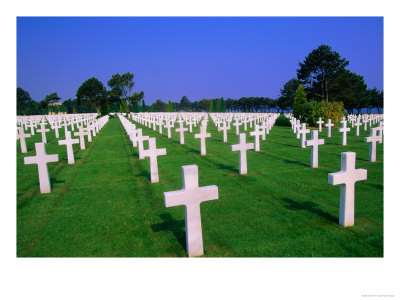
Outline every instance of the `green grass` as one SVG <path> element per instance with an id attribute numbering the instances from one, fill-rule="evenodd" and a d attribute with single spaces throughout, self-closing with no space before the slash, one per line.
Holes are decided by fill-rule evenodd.
<path id="1" fill-rule="evenodd" d="M 354 128 L 348 135 L 348 146 L 341 146 L 341 135 L 336 127 L 332 129 L 332 138 L 326 138 L 326 128 L 320 136 L 326 143 L 319 147 L 319 169 L 310 168 L 311 148 L 303 149 L 290 128 L 275 126 L 260 145 L 261 152 L 248 151 L 248 175 L 238 175 L 239 153 L 230 151 L 230 145 L 239 143 L 233 126 L 228 135 L 228 143 L 222 143 L 222 133 L 209 121 L 208 131 L 212 136 L 206 140 L 207 156 L 200 156 L 200 139 L 193 139 L 199 128 L 194 129 L 192 134 L 185 132 L 185 145 L 179 145 L 179 135 L 173 128 L 171 140 L 167 138 L 165 128 L 162 135 L 139 124 L 144 134 L 157 138 L 157 148 L 167 148 L 167 155 L 158 157 L 160 183 L 150 184 L 149 159 L 139 160 L 137 148 L 133 148 L 119 120 L 113 117 L 91 142 L 86 144 L 86 151 L 74 144 L 76 165 L 67 165 L 65 146 L 58 146 L 52 130 L 48 135 L 47 154 L 59 153 L 60 162 L 48 164 L 53 188 L 51 194 L 40 194 L 39 190 L 36 165 L 23 165 L 23 157 L 34 155 L 34 143 L 41 140 L 39 133 L 27 140 L 28 153 L 22 155 L 17 141 L 17 255 L 21 257 L 185 257 L 185 215 L 184 206 L 165 208 L 163 192 L 182 189 L 182 166 L 192 164 L 199 165 L 199 186 L 218 185 L 219 199 L 201 204 L 201 209 L 205 257 L 383 257 L 383 144 L 377 144 L 377 163 L 368 162 L 369 145 L 363 139 L 370 133 L 360 128 L 360 136 L 356 137 Z M 368 180 L 356 183 L 355 226 L 346 228 L 338 225 L 340 187 L 328 185 L 328 173 L 340 171 L 340 153 L 354 150 L 357 154 L 356 168 L 368 169 Z M 247 134 L 248 143 L 254 139 Z"/>

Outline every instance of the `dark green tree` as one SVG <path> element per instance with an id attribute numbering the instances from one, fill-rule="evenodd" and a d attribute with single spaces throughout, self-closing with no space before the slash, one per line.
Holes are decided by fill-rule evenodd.
<path id="1" fill-rule="evenodd" d="M 373 89 L 368 89 L 367 92 L 368 101 L 371 108 L 376 108 L 379 114 L 380 112 L 380 115 L 383 111 L 383 91 L 379 91 L 375 86 Z"/>
<path id="2" fill-rule="evenodd" d="M 167 104 L 166 104 L 162 101 L 159 99 L 157 99 L 155 103 L 155 110 L 158 112 L 163 112 L 167 111 Z"/>
<path id="3" fill-rule="evenodd" d="M 190 111 L 191 106 L 191 102 L 189 100 L 186 96 L 183 96 L 180 101 L 179 106 L 179 110 L 182 111 Z"/>
<path id="4" fill-rule="evenodd" d="M 17 115 L 27 115 L 32 114 L 32 109 L 35 105 L 35 104 L 30 95 L 28 92 L 19 87 L 17 87 Z M 37 102 L 36 105 L 37 107 Z"/>
<path id="5" fill-rule="evenodd" d="M 146 106 L 144 100 L 145 99 L 142 99 L 141 110 L 141 112 L 146 112 Z"/>
<path id="6" fill-rule="evenodd" d="M 306 94 L 303 86 L 301 85 L 299 85 L 296 91 L 294 99 L 293 110 L 293 116 L 298 119 L 301 119 L 303 115 L 304 107 L 307 101 Z"/>
<path id="7" fill-rule="evenodd" d="M 131 93 L 135 83 L 133 79 L 134 79 L 134 75 L 129 72 L 125 73 L 121 75 L 117 73 L 113 75 L 112 76 L 110 80 L 108 80 L 107 85 L 111 88 L 111 92 L 113 96 L 125 99 L 132 106 Z"/>
<path id="8" fill-rule="evenodd" d="M 281 91 L 281 96 L 282 106 L 286 107 L 290 107 L 293 108 L 294 99 L 296 92 L 296 91 L 301 83 L 300 80 L 296 79 L 297 78 L 293 78 L 284 84 L 283 89 L 279 90 Z"/>
<path id="9" fill-rule="evenodd" d="M 342 58 L 338 52 L 332 50 L 330 46 L 326 45 L 322 45 L 315 49 L 305 58 L 304 62 L 299 63 L 300 68 L 297 71 L 297 76 L 308 92 L 311 99 L 317 99 L 329 101 L 331 86 L 332 82 L 339 72 L 343 71 L 349 63 L 345 58 Z"/>
<path id="10" fill-rule="evenodd" d="M 97 113 L 100 113 L 100 105 L 102 101 L 106 96 L 106 90 L 103 84 L 95 77 L 91 77 L 82 83 L 82 84 L 78 89 L 76 93 L 77 99 L 78 104 L 87 104 L 95 109 Z"/>
<path id="11" fill-rule="evenodd" d="M 141 100 L 142 101 L 144 98 L 144 92 L 142 91 L 138 93 L 136 91 L 130 99 L 131 101 L 132 110 L 135 111 L 134 108 L 138 107 Z"/>

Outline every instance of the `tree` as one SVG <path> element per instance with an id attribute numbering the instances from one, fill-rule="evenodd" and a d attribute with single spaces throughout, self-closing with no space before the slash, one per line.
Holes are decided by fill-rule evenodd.
<path id="1" fill-rule="evenodd" d="M 301 85 L 300 84 L 298 88 L 296 91 L 294 99 L 293 110 L 293 114 L 295 118 L 300 119 L 302 119 L 301 118 L 303 114 L 303 108 L 305 104 L 307 101 L 306 94 L 303 86 Z"/>
<path id="2" fill-rule="evenodd" d="M 220 111 L 222 112 L 226 112 L 226 104 L 223 98 L 221 98 L 221 102 Z"/>
<path id="3" fill-rule="evenodd" d="M 331 82 L 339 72 L 343 71 L 349 63 L 345 58 L 341 58 L 340 54 L 327 45 L 322 45 L 315 49 L 306 57 L 304 62 L 299 63 L 300 68 L 297 71 L 297 76 L 308 91 L 310 96 L 312 99 L 316 98 L 322 100 L 329 101 Z"/>
<path id="4" fill-rule="evenodd" d="M 28 106 L 34 101 L 31 98 L 30 94 L 26 91 L 19 87 L 17 87 L 17 115 L 26 115 L 29 109 L 28 110 Z"/>
<path id="5" fill-rule="evenodd" d="M 131 101 L 132 111 L 135 111 L 134 108 L 138 108 L 140 101 L 142 101 L 144 98 L 144 92 L 142 91 L 138 93 L 136 91 L 131 98 L 130 97 Z"/>
<path id="6" fill-rule="evenodd" d="M 173 106 L 171 100 L 169 100 L 168 103 L 166 111 L 169 112 L 173 112 Z"/>
<path id="7" fill-rule="evenodd" d="M 104 86 L 97 78 L 91 77 L 82 83 L 82 84 L 78 89 L 76 93 L 78 104 L 87 104 L 94 108 L 98 114 L 100 112 L 99 107 L 102 99 L 106 97 L 106 90 Z"/>
<path id="8" fill-rule="evenodd" d="M 108 80 L 107 84 L 111 89 L 112 94 L 116 96 L 117 97 L 122 98 L 129 102 L 132 106 L 131 97 L 131 92 L 133 87 L 135 83 L 133 79 L 134 75 L 128 72 L 125 73 L 121 75 L 117 73 L 113 75 L 112 76 L 110 80 Z"/>
<path id="9" fill-rule="evenodd" d="M 168 110 L 166 110 L 167 108 L 167 104 L 166 104 L 159 99 L 157 99 L 155 103 L 155 111 L 160 112 L 164 112 Z"/>
<path id="10" fill-rule="evenodd" d="M 208 112 L 210 107 L 210 101 L 207 99 L 203 99 L 199 101 L 199 107 L 200 107 L 202 111 Z"/>
<path id="11" fill-rule="evenodd" d="M 179 110 L 184 111 L 190 111 L 191 106 L 191 102 L 189 100 L 186 96 L 183 96 L 180 101 L 179 106 Z"/>
<path id="12" fill-rule="evenodd" d="M 355 108 L 356 108 L 360 114 L 361 108 L 368 107 L 367 86 L 364 80 L 363 76 L 357 74 L 348 70 L 343 70 L 338 73 L 336 77 L 332 82 L 332 92 L 333 96 L 332 98 L 336 101 L 342 101 L 346 110 L 353 113 Z"/>
<path id="13" fill-rule="evenodd" d="M 209 102 L 209 110 L 207 111 L 211 112 L 214 112 L 213 103 L 215 101 L 211 100 Z"/>
<path id="14" fill-rule="evenodd" d="M 221 98 L 218 98 L 216 101 L 216 112 L 221 112 Z"/>
<path id="15" fill-rule="evenodd" d="M 376 108 L 380 114 L 382 113 L 383 105 L 383 91 L 379 91 L 375 86 L 373 89 L 367 89 L 367 95 L 369 106 L 372 108 Z"/>
<path id="16" fill-rule="evenodd" d="M 141 108 L 141 112 L 145 112 L 146 110 L 146 106 L 144 100 L 143 98 Z"/>
<path id="17" fill-rule="evenodd" d="M 300 80 L 296 79 L 297 78 L 293 78 L 284 84 L 283 89 L 279 90 L 281 91 L 281 96 L 282 106 L 286 107 L 290 107 L 293 108 L 294 99 L 296 91 L 301 83 Z"/>

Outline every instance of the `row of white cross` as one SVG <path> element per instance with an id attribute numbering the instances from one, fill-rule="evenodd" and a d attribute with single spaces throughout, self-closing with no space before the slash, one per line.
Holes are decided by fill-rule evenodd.
<path id="1" fill-rule="evenodd" d="M 50 179 L 47 164 L 51 162 L 59 162 L 58 154 L 46 154 L 45 144 L 46 144 L 43 140 L 39 143 L 35 143 L 35 149 L 36 155 L 32 156 L 24 157 L 24 164 L 36 164 L 38 168 L 38 172 L 40 191 L 42 193 L 50 193 L 51 191 Z M 82 127 L 79 127 L 79 132 L 74 134 L 80 136 L 80 140 L 71 138 L 71 132 L 66 130 L 65 140 L 58 140 L 58 145 L 65 145 L 67 150 L 67 154 L 68 164 L 74 164 L 74 159 L 73 144 L 80 143 L 81 149 L 85 149 L 84 144 L 84 137 L 87 133 L 83 131 Z M 26 153 L 26 146 L 25 139 L 28 135 L 23 132 L 23 127 L 19 127 L 19 137 L 21 145 L 21 152 Z M 98 120 L 98 125 L 99 131 L 107 122 L 109 117 L 105 116 Z"/>

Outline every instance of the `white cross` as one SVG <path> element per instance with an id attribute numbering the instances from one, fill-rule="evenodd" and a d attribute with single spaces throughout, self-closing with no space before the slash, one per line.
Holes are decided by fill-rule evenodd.
<path id="1" fill-rule="evenodd" d="M 32 136 L 30 134 L 25 134 L 23 127 L 18 127 L 18 132 L 19 130 L 18 136 L 17 136 L 20 141 L 21 153 L 26 153 L 27 151 L 25 138 L 28 138 Z"/>
<path id="2" fill-rule="evenodd" d="M 254 132 L 250 132 L 250 136 L 254 136 L 255 138 L 255 151 L 260 151 L 260 141 L 259 137 L 263 135 L 263 131 L 261 130 L 259 130 L 259 125 L 255 125 L 255 130 Z"/>
<path id="3" fill-rule="evenodd" d="M 31 131 L 31 135 L 34 135 L 35 133 L 34 129 L 36 126 L 33 120 L 31 120 L 29 124 L 30 129 Z"/>
<path id="4" fill-rule="evenodd" d="M 314 168 L 318 168 L 318 146 L 324 144 L 324 140 L 322 139 L 318 139 L 318 131 L 316 130 L 312 130 L 311 135 L 311 140 L 307 140 L 306 142 L 306 146 L 312 146 L 313 148 L 311 154 L 311 167 Z"/>
<path id="5" fill-rule="evenodd" d="M 144 150 L 142 151 L 143 155 L 143 158 L 148 157 L 150 157 L 150 167 L 151 179 L 151 183 L 155 183 L 159 182 L 157 156 L 164 155 L 166 155 L 166 148 L 157 149 L 156 146 L 156 138 L 149 138 L 149 148 L 148 150 Z"/>
<path id="6" fill-rule="evenodd" d="M 259 127 L 263 132 L 262 136 L 262 140 L 266 140 L 266 133 L 269 134 L 269 127 L 268 122 L 263 121 L 261 126 Z"/>
<path id="7" fill-rule="evenodd" d="M 41 128 L 36 130 L 38 131 L 36 132 L 40 132 L 42 135 L 42 141 L 43 143 L 47 143 L 46 136 L 46 132 L 49 132 L 50 130 L 51 129 L 47 129 L 45 128 L 45 124 L 43 121 L 41 124 Z"/>
<path id="8" fill-rule="evenodd" d="M 231 130 L 230 129 L 229 123 L 228 125 L 224 120 L 223 124 L 224 125 L 220 127 L 220 130 L 224 131 L 223 132 L 223 142 L 227 142 L 227 130 Z"/>
<path id="9" fill-rule="evenodd" d="M 190 118 L 186 123 L 186 125 L 189 125 L 189 132 L 192 133 L 192 126 L 194 123 Z"/>
<path id="10" fill-rule="evenodd" d="M 24 164 L 37 164 L 39 177 L 40 191 L 42 193 L 51 193 L 50 180 L 48 170 L 47 163 L 54 162 L 58 162 L 58 154 L 47 155 L 45 149 L 45 143 L 35 143 L 36 156 L 24 157 Z"/>
<path id="11" fill-rule="evenodd" d="M 317 121 L 317 123 L 319 126 L 319 132 L 322 132 L 322 125 L 324 122 L 324 120 L 323 122 L 321 117 L 319 117 L 319 121 Z"/>
<path id="12" fill-rule="evenodd" d="M 236 128 L 236 135 L 239 135 L 239 126 L 242 124 L 237 120 L 239 119 L 235 119 L 235 123 L 233 123 L 233 126 L 237 127 Z"/>
<path id="13" fill-rule="evenodd" d="M 327 125 L 326 123 L 325 126 L 326 127 L 328 128 L 328 132 L 327 137 L 331 137 L 331 127 L 335 126 L 334 125 L 334 123 L 331 123 L 331 119 L 328 119 Z"/>
<path id="14" fill-rule="evenodd" d="M 380 120 L 379 125 L 376 129 L 377 129 L 377 135 L 383 137 L 384 122 L 382 120 L 381 122 Z M 382 143 L 383 141 L 383 139 L 381 139 L 379 143 Z"/>
<path id="15" fill-rule="evenodd" d="M 201 144 L 201 155 L 206 155 L 206 146 L 205 139 L 212 136 L 211 135 L 211 134 L 206 132 L 206 127 L 202 126 L 200 128 L 200 133 L 195 135 L 194 137 L 197 139 L 198 138 L 200 138 Z"/>
<path id="16" fill-rule="evenodd" d="M 339 129 L 339 132 L 342 132 L 342 145 L 347 145 L 347 132 L 350 131 L 350 128 L 347 128 L 347 120 L 345 120 L 345 118 L 341 121 L 342 125 L 342 128 Z"/>
<path id="17" fill-rule="evenodd" d="M 301 125 L 301 129 L 299 130 L 298 131 L 299 134 L 301 134 L 301 148 L 306 148 L 306 143 L 307 133 L 310 133 L 310 129 L 306 129 L 306 123 L 302 123 Z"/>
<path id="18" fill-rule="evenodd" d="M 144 159 L 143 154 L 144 149 L 143 142 L 144 141 L 149 139 L 149 136 L 143 136 L 142 133 L 142 129 L 137 129 L 137 137 L 138 147 L 139 155 L 139 159 Z"/>
<path id="19" fill-rule="evenodd" d="M 185 206 L 186 240 L 186 247 L 189 257 L 197 256 L 201 256 L 204 254 L 201 222 L 200 205 L 203 202 L 218 199 L 218 187 L 214 185 L 203 187 L 198 187 L 198 166 L 195 165 L 182 166 L 183 182 L 183 189 L 177 191 L 165 192 L 164 194 L 165 206 L 168 207 L 183 205 Z"/>
<path id="20" fill-rule="evenodd" d="M 84 136 L 87 135 L 87 132 L 85 132 L 82 126 L 79 126 L 78 128 L 78 132 L 74 132 L 74 136 L 79 136 L 80 144 L 80 149 L 83 150 L 85 149 L 85 141 Z"/>
<path id="21" fill-rule="evenodd" d="M 56 121 L 53 126 L 53 128 L 55 131 L 55 136 L 58 140 L 59 136 L 59 132 L 58 129 L 61 128 L 61 127 L 57 121 Z"/>
<path id="22" fill-rule="evenodd" d="M 162 134 L 163 120 L 161 116 L 158 121 L 159 129 L 159 134 Z"/>
<path id="23" fill-rule="evenodd" d="M 189 130 L 187 129 L 189 128 L 184 128 L 183 125 L 183 120 L 179 120 L 178 122 L 180 125 L 180 127 L 174 131 L 181 133 L 180 134 L 180 144 L 184 144 L 184 132 Z M 182 122 L 179 122 L 180 121 Z"/>
<path id="24" fill-rule="evenodd" d="M 360 118 L 357 118 L 357 122 L 354 124 L 356 127 L 356 136 L 359 136 L 359 127 L 363 124 L 360 122 Z"/>
<path id="25" fill-rule="evenodd" d="M 328 174 L 328 183 L 334 185 L 341 185 L 340 196 L 340 211 L 339 224 L 343 226 L 354 226 L 354 197 L 355 184 L 357 181 L 366 180 L 367 178 L 367 170 L 361 169 L 355 169 L 356 159 L 356 152 L 341 152 L 341 171 L 336 173 L 332 173 Z"/>
<path id="26" fill-rule="evenodd" d="M 381 143 L 382 141 L 382 136 L 376 136 L 377 128 L 371 128 L 370 131 L 370 137 L 367 137 L 363 140 L 366 142 L 370 143 L 369 152 L 369 161 L 372 162 L 376 162 L 376 144 L 377 142 Z"/>
<path id="27" fill-rule="evenodd" d="M 166 125 L 163 126 L 166 128 L 167 128 L 168 138 L 171 138 L 171 128 L 175 126 L 174 125 L 173 122 L 166 120 Z"/>
<path id="28" fill-rule="evenodd" d="M 254 143 L 247 143 L 246 145 L 246 134 L 242 132 L 239 136 L 239 144 L 233 145 L 231 145 L 231 151 L 240 151 L 239 166 L 239 170 L 240 174 L 247 174 L 247 158 L 246 151 L 252 149 L 254 149 Z"/>
<path id="29" fill-rule="evenodd" d="M 83 129 L 86 131 L 88 138 L 88 142 L 92 142 L 91 128 L 89 123 L 88 122 L 86 128 Z"/>
<path id="30" fill-rule="evenodd" d="M 69 131 L 66 132 L 65 140 L 60 140 L 58 141 L 58 145 L 66 145 L 67 152 L 68 164 L 74 164 L 74 157 L 73 146 L 71 145 L 79 143 L 79 139 L 71 139 L 71 132 Z"/>
<path id="31" fill-rule="evenodd" d="M 300 120 L 297 120 L 296 124 L 294 125 L 295 133 L 297 134 L 296 136 L 298 140 L 300 137 L 300 135 L 298 131 L 300 128 L 301 127 Z"/>

